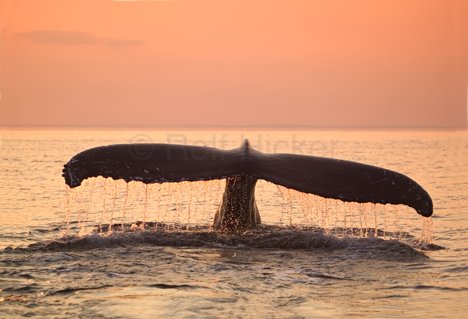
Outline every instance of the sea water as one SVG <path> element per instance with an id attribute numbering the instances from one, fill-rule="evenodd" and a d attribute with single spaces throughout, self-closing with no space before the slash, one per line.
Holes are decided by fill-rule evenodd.
<path id="1" fill-rule="evenodd" d="M 325 318 L 336 317 L 393 318 L 408 317 L 449 318 L 464 317 L 468 298 L 467 218 L 468 214 L 468 132 L 461 131 L 165 131 L 9 130 L 0 133 L 0 317 L 67 318 L 71 317 L 122 318 L 174 317 L 179 318 L 245 318 L 258 317 L 281 318 Z M 238 234 L 220 234 L 211 230 L 210 225 L 223 190 L 224 181 L 147 185 L 100 178 L 88 180 L 77 189 L 68 190 L 61 175 L 63 166 L 73 155 L 85 149 L 106 144 L 147 142 L 203 145 L 226 149 L 239 146 L 244 138 L 248 138 L 254 148 L 271 153 L 279 152 L 342 158 L 384 167 L 406 174 L 426 188 L 434 200 L 434 216 L 428 220 L 421 219 L 413 210 L 389 205 L 345 205 L 338 201 L 313 198 L 260 180 L 255 191 L 264 226 L 258 230 Z"/>

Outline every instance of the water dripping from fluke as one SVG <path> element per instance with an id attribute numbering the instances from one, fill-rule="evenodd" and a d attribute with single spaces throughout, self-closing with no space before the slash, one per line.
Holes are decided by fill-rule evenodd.
<path id="1" fill-rule="evenodd" d="M 65 210 L 66 214 L 64 230 L 61 238 L 43 247 L 50 249 L 114 246 L 145 243 L 154 245 L 299 249 L 353 249 L 357 251 L 373 247 L 375 252 L 399 245 L 400 249 L 412 249 L 416 255 L 423 254 L 417 250 L 431 250 L 440 247 L 432 243 L 432 200 L 426 191 L 409 177 L 393 171 L 360 163 L 333 159 L 289 154 L 265 154 L 253 149 L 247 140 L 240 148 L 228 151 L 205 147 L 161 144 L 130 144 L 114 145 L 90 149 L 76 155 L 64 167 L 64 178 L 69 188 Z M 76 218 L 80 220 L 78 233 L 70 228 L 70 222 Z M 134 155 L 142 153 L 152 155 L 143 159 Z M 135 153 L 135 146 L 143 151 Z M 412 214 L 413 209 L 422 217 Z M 410 235 L 420 231 L 420 236 Z"/>

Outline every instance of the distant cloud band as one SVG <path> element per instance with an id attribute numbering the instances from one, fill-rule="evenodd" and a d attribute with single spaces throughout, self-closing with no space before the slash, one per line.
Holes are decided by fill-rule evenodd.
<path id="1" fill-rule="evenodd" d="M 114 48 L 118 47 L 139 46 L 144 45 L 144 40 L 128 39 L 124 39 L 109 37 L 98 37 L 90 33 L 75 31 L 51 30 L 35 30 L 37 31 L 21 32 L 15 33 L 15 36 L 27 39 L 35 43 L 51 44 L 70 45 L 102 45 Z"/>

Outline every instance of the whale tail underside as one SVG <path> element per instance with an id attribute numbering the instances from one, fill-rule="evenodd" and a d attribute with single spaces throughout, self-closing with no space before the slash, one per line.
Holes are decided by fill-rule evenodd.
<path id="1" fill-rule="evenodd" d="M 267 154 L 252 149 L 246 141 L 239 149 L 223 150 L 208 147 L 165 144 L 121 144 L 91 148 L 76 155 L 64 166 L 63 175 L 68 186 L 77 188 L 85 178 L 102 176 L 106 178 L 121 179 L 127 181 L 140 181 L 144 183 L 155 183 L 210 180 L 247 175 L 302 192 L 349 202 L 391 204 L 402 204 L 412 207 L 422 216 L 429 217 L 434 212 L 431 197 L 420 185 L 410 178 L 400 173 L 382 168 L 355 162 L 329 158 L 289 154 Z"/>

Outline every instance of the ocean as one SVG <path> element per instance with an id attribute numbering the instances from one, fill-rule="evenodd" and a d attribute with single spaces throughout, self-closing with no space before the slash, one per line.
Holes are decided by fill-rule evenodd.
<path id="1" fill-rule="evenodd" d="M 212 130 L 23 130 L 0 130 L 0 318 L 7 318 L 281 318 L 465 318 L 468 305 L 468 131 L 363 131 Z M 101 178 L 90 179 L 72 191 L 65 184 L 62 174 L 63 165 L 75 154 L 90 147 L 120 143 L 169 143 L 212 146 L 223 149 L 238 147 L 246 137 L 255 149 L 270 153 L 280 152 L 340 158 L 388 168 L 410 176 L 428 191 L 434 201 L 434 215 L 429 219 L 421 218 L 410 208 L 387 205 L 347 204 L 306 195 L 261 181 L 255 190 L 263 226 L 256 230 L 233 234 L 222 234 L 209 228 L 221 197 L 225 181 L 147 185 L 137 182 L 128 183 Z"/>

